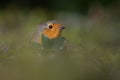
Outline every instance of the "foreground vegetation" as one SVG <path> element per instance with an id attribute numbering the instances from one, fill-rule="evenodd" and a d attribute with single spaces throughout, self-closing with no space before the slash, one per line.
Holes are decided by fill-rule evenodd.
<path id="1" fill-rule="evenodd" d="M 1 11 L 0 16 L 0 23 L 1 21 L 0 28 L 0 76 L 0 80 L 119 80 L 120 78 L 119 73 L 120 75 L 120 63 L 119 65 L 120 57 L 120 45 L 119 38 L 120 40 L 119 33 L 119 27 L 114 23 L 108 22 L 104 22 L 104 24 L 97 24 L 85 25 L 87 24 L 86 20 L 83 24 L 75 26 L 77 23 L 68 23 L 73 25 L 67 26 L 69 24 L 65 24 L 66 28 L 63 33 L 63 35 L 67 40 L 67 50 L 64 51 L 58 50 L 53 51 L 49 50 L 42 51 L 38 46 L 34 46 L 31 41 L 31 39 L 32 35 L 35 30 L 38 23 L 48 20 L 48 14 L 41 10 L 37 10 L 29 12 L 13 11 L 7 10 L 5 11 Z M 78 25 L 80 23 L 78 20 Z M 64 23 L 66 23 L 64 19 Z"/>

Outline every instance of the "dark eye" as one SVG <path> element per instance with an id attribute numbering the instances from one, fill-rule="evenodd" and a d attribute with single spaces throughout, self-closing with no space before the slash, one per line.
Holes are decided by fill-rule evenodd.
<path id="1" fill-rule="evenodd" d="M 49 25 L 49 29 L 52 29 L 54 27 L 51 25 Z"/>

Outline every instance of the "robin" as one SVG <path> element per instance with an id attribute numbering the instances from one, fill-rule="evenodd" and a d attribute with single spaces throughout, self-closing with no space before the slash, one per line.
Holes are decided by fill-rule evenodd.
<path id="1" fill-rule="evenodd" d="M 62 36 L 62 31 L 65 27 L 61 24 L 56 21 L 49 21 L 45 23 L 39 25 L 35 33 L 33 34 L 32 41 L 42 46 L 42 48 L 53 48 L 62 49 L 66 46 L 64 46 L 65 42 L 65 38 L 63 37 Z"/>

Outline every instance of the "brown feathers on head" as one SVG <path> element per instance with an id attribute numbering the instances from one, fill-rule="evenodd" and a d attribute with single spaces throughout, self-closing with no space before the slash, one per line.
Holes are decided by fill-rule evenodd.
<path id="1" fill-rule="evenodd" d="M 41 43 L 41 34 L 42 34 L 50 39 L 54 39 L 60 37 L 63 29 L 64 29 L 64 26 L 56 21 L 49 21 L 47 22 L 42 24 L 38 26 L 38 28 L 35 34 L 34 36 L 33 34 L 33 40 L 38 43 Z"/>

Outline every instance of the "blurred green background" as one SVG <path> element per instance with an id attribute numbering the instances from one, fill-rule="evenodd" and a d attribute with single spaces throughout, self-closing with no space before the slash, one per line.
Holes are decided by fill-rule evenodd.
<path id="1" fill-rule="evenodd" d="M 120 1 L 118 0 L 58 0 L 60 1 L 54 0 L 1 0 L 0 3 L 0 80 L 120 80 L 120 37 Z M 67 40 L 68 47 L 67 51 L 61 51 L 59 50 L 53 51 L 48 50 L 42 51 L 38 48 L 40 47 L 33 46 L 31 41 L 32 35 L 35 31 L 38 24 L 49 20 L 57 20 L 61 22 L 65 25 L 66 29 L 63 31 L 63 35 Z"/>

